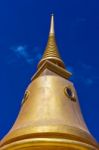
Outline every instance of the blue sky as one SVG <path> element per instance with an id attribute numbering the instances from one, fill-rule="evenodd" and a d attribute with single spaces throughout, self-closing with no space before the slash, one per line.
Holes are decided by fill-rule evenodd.
<path id="1" fill-rule="evenodd" d="M 99 81 L 99 0 L 72 0 L 68 1 L 64 0 L 26 0 L 1 0 L 0 3 L 0 71 L 0 84 L 1 82 L 0 91 L 1 98 L 0 103 L 0 114 L 1 118 L 0 125 L 0 140 L 7 133 L 15 121 L 21 106 L 21 102 L 26 88 L 29 83 L 32 76 L 35 73 L 37 64 L 40 59 L 45 48 L 48 36 L 50 21 L 50 14 L 54 12 L 55 20 L 55 27 L 57 43 L 60 51 L 61 56 L 68 70 L 70 70 L 73 74 L 70 81 L 73 81 L 78 93 L 78 95 L 82 111 L 86 122 L 89 129 L 95 138 L 99 141 Z"/>

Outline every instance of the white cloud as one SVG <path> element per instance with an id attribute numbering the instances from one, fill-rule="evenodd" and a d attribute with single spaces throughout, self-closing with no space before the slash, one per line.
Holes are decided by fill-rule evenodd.
<path id="1" fill-rule="evenodd" d="M 17 57 L 18 58 L 24 58 L 28 63 L 29 55 L 27 52 L 27 47 L 25 46 L 15 46 L 17 47 L 12 47 L 11 49 L 15 54 Z"/>
<path id="2" fill-rule="evenodd" d="M 10 48 L 14 53 L 17 59 L 17 60 L 22 58 L 27 62 L 25 63 L 31 64 L 35 63 L 33 62 L 40 59 L 41 58 L 41 54 L 42 53 L 38 52 L 35 54 L 34 55 L 30 55 L 28 47 L 24 45 L 20 45 L 18 46 L 14 46 Z M 35 53 L 35 49 L 38 47 L 34 47 L 34 51 Z M 13 60 L 12 62 L 10 58 L 10 62 L 14 63 L 13 62 Z M 14 59 L 16 58 L 12 58 L 12 60 Z M 32 49 L 32 51 L 33 51 L 33 50 Z"/>

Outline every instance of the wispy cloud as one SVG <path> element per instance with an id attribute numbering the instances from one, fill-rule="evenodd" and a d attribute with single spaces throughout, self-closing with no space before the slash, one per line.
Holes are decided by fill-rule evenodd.
<path id="1" fill-rule="evenodd" d="M 33 50 L 34 48 L 34 52 L 32 49 L 32 54 L 33 52 L 36 54 L 32 55 L 29 53 L 29 49 L 28 46 L 24 45 L 20 45 L 18 46 L 12 46 L 10 49 L 14 54 L 16 57 L 13 57 L 13 55 L 10 55 L 9 64 L 10 62 L 10 64 L 15 62 L 18 61 L 20 60 L 18 59 L 24 59 L 25 62 L 29 64 L 33 64 L 34 62 L 35 61 L 40 59 L 41 57 L 41 53 L 42 52 L 38 51 L 38 47 L 34 47 Z M 35 53 L 35 52 L 37 48 L 37 53 Z"/>
<path id="2" fill-rule="evenodd" d="M 18 58 L 23 57 L 27 62 L 29 58 L 29 54 L 27 52 L 27 47 L 25 46 L 17 46 L 15 47 L 11 47 L 10 49 L 15 53 Z"/>
<path id="3" fill-rule="evenodd" d="M 67 69 L 71 72 L 73 73 L 73 77 L 71 79 L 74 81 L 82 82 L 80 83 L 83 84 L 87 86 L 91 86 L 95 83 L 98 83 L 99 81 L 99 76 L 97 75 L 98 76 L 95 75 L 93 70 L 94 70 L 93 66 L 90 65 L 82 62 L 78 62 L 80 63 L 76 63 L 76 65 L 73 64 L 72 66 L 70 65 L 71 66 L 67 66 Z"/>
<path id="4" fill-rule="evenodd" d="M 93 76 L 87 76 L 86 74 L 86 77 L 83 73 L 82 76 L 80 73 L 78 77 L 77 75 L 76 78 L 80 83 L 81 81 L 81 84 L 83 84 L 87 86 L 90 86 L 94 84 L 95 83 L 93 78 L 91 77 Z"/>

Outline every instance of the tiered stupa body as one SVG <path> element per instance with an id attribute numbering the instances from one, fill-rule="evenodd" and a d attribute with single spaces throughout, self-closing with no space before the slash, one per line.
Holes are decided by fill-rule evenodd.
<path id="1" fill-rule="evenodd" d="M 10 131 L 4 138 L 1 142 L 1 150 L 98 150 L 98 146 L 95 140 L 90 133 L 87 128 L 82 116 L 76 92 L 72 82 L 67 79 L 71 76 L 71 73 L 66 70 L 64 64 L 59 55 L 57 46 L 55 41 L 54 28 L 54 21 L 52 15 L 51 23 L 51 27 L 47 46 L 44 54 L 41 60 L 38 65 L 38 70 L 32 78 L 31 82 L 26 91 L 22 102 L 22 106 L 18 117 L 15 123 Z"/>

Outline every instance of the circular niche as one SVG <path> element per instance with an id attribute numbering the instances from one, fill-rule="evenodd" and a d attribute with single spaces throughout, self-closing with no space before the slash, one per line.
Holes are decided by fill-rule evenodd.
<path id="1" fill-rule="evenodd" d="M 65 93 L 67 97 L 68 95 L 68 99 L 69 97 L 72 101 L 76 101 L 74 93 L 70 87 L 65 87 Z"/>

